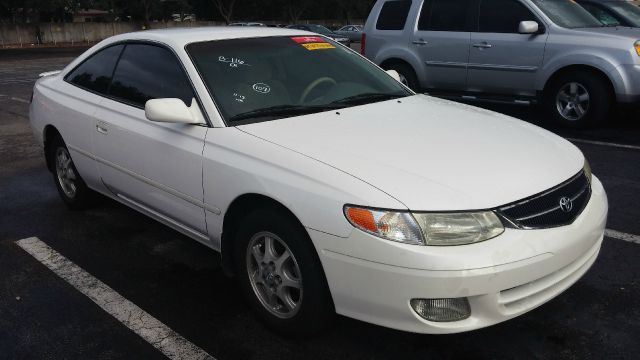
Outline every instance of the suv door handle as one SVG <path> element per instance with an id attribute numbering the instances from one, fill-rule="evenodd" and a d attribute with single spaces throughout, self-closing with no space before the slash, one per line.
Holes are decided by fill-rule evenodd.
<path id="1" fill-rule="evenodd" d="M 413 44 L 422 46 L 423 45 L 427 45 L 428 43 L 428 42 L 422 39 L 418 40 L 416 40 L 412 41 Z"/>
<path id="2" fill-rule="evenodd" d="M 97 132 L 98 132 L 102 134 L 107 134 L 108 132 L 108 130 L 103 124 L 99 123 L 97 125 L 96 123 L 96 128 Z"/>
<path id="3" fill-rule="evenodd" d="M 494 46 L 486 42 L 482 42 L 482 43 L 473 44 L 472 46 L 476 48 L 482 49 L 485 48 L 491 48 Z"/>

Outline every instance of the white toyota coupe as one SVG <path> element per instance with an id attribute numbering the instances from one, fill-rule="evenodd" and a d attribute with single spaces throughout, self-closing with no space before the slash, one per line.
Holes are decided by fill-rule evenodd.
<path id="1" fill-rule="evenodd" d="M 488 111 L 414 93 L 397 81 L 397 73 L 385 72 L 355 52 L 323 36 L 289 29 L 200 28 L 140 32 L 114 36 L 96 45 L 59 72 L 44 73 L 35 86 L 30 111 L 31 124 L 38 141 L 44 146 L 47 164 L 63 201 L 72 209 L 87 208 L 98 193 L 114 199 L 222 253 L 224 271 L 236 276 L 248 303 L 264 321 L 280 332 L 291 334 L 307 333 L 326 328 L 335 313 L 396 329 L 421 333 L 454 333 L 488 326 L 520 315 L 557 296 L 583 276 L 596 260 L 602 243 L 608 207 L 605 191 L 580 151 L 569 142 L 533 125 Z"/>

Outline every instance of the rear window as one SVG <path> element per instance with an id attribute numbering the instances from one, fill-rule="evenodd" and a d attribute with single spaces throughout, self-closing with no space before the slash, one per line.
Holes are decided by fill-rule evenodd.
<path id="1" fill-rule="evenodd" d="M 409 0 L 397 0 L 393 1 L 389 1 L 384 4 L 380 12 L 376 25 L 376 29 L 381 30 L 403 30 L 405 26 L 406 22 L 412 2 Z"/>

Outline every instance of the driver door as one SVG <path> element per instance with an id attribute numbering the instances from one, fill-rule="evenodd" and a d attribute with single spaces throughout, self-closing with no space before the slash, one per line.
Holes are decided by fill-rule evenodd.
<path id="1" fill-rule="evenodd" d="M 478 32 L 472 33 L 471 40 L 468 76 L 468 90 L 476 92 L 526 96 L 536 96 L 535 83 L 536 77 L 543 61 L 548 32 L 544 32 L 544 23 L 523 3 L 517 0 L 479 0 Z M 542 31 L 536 34 L 519 34 L 519 25 L 520 21 L 536 21 Z"/>
<path id="2" fill-rule="evenodd" d="M 175 55 L 166 48 L 153 44 L 134 43 L 126 45 L 114 73 L 107 98 L 102 101 L 95 116 L 97 120 L 95 124 L 94 147 L 102 182 L 121 200 L 171 225 L 178 230 L 202 241 L 207 242 L 203 197 L 202 172 L 202 154 L 207 127 L 195 125 L 150 122 L 145 115 L 144 106 L 147 100 L 155 98 L 180 98 L 190 106 L 195 94 L 186 75 Z"/>

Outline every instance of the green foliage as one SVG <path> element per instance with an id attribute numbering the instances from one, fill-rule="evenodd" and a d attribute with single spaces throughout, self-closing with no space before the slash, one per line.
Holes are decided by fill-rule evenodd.
<path id="1" fill-rule="evenodd" d="M 348 22 L 352 19 L 365 19 L 371 6 L 376 0 L 207 0 L 0 0 L 0 21 L 20 22 L 33 21 L 70 21 L 72 14 L 82 9 L 94 9 L 111 11 L 120 21 L 137 21 L 172 20 L 172 14 L 195 14 L 198 20 L 235 21 L 273 21 L 283 23 L 295 22 L 302 19 L 333 19 L 343 22 Z"/>

